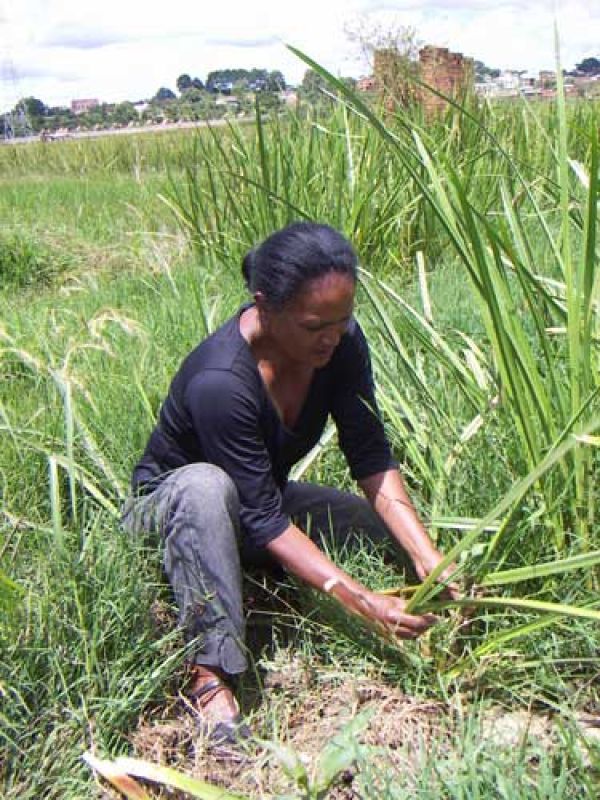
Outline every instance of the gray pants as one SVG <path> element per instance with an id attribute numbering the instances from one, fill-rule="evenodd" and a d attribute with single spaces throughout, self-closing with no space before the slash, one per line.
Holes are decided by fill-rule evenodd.
<path id="1" fill-rule="evenodd" d="M 195 639 L 193 661 L 198 664 L 218 668 L 231 675 L 238 674 L 246 670 L 245 625 L 242 603 L 242 565 L 268 565 L 270 558 L 267 550 L 250 547 L 240 536 L 238 495 L 234 484 L 225 472 L 212 464 L 196 463 L 177 469 L 164 478 L 152 492 L 128 500 L 123 513 L 123 524 L 131 533 L 158 532 L 164 541 L 164 567 L 174 592 L 179 611 L 179 621 L 188 642 Z M 389 541 L 389 532 L 366 500 L 352 494 L 313 484 L 290 482 L 283 492 L 283 511 L 320 546 L 328 540 L 335 546 L 343 546 L 351 542 L 355 535 L 362 532 L 374 543 Z M 405 567 L 410 567 L 405 556 Z"/>

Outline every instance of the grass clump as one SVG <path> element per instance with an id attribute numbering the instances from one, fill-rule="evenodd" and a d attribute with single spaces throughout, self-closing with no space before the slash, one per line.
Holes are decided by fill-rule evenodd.
<path id="1" fill-rule="evenodd" d="M 0 231 L 0 292 L 4 290 L 48 288 L 66 274 L 72 264 L 72 260 L 66 251 L 57 250 L 43 239 L 24 231 Z"/>
<path id="2" fill-rule="evenodd" d="M 53 529 L 4 527 L 5 547 L 2 561 L 16 577 L 22 593 L 0 627 L 0 690 L 2 694 L 2 725 L 0 729 L 3 797 L 58 798 L 86 795 L 87 774 L 79 756 L 84 748 L 95 747 L 121 753 L 128 747 L 123 733 L 151 701 L 164 693 L 171 674 L 183 658 L 181 644 L 173 630 L 165 634 L 154 627 L 151 610 L 160 576 L 155 552 L 127 538 L 112 519 L 88 507 L 82 511 L 78 530 L 70 529 L 58 540 Z"/>

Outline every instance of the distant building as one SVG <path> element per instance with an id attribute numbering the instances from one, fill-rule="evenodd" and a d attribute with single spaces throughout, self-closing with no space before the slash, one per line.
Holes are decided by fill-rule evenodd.
<path id="1" fill-rule="evenodd" d="M 506 70 L 501 73 L 495 84 L 502 90 L 509 92 L 513 92 L 516 94 L 520 86 L 520 77 L 518 71 L 510 70 Z"/>
<path id="2" fill-rule="evenodd" d="M 464 57 L 462 53 L 451 52 L 448 48 L 427 45 L 419 51 L 419 61 L 421 78 L 425 86 L 433 88 L 435 92 L 428 91 L 425 87 L 421 92 L 421 99 L 427 116 L 429 117 L 443 111 L 448 107 L 448 103 L 441 95 L 459 100 L 462 95 L 471 91 L 474 85 L 474 64 L 471 58 Z"/>
<path id="3" fill-rule="evenodd" d="M 99 106 L 99 100 L 94 98 L 95 99 L 75 99 L 71 101 L 71 111 L 76 115 L 84 113 L 93 109 Z"/>
<path id="4" fill-rule="evenodd" d="M 538 98 L 553 99 L 556 95 L 556 73 L 551 71 L 540 71 L 538 75 L 531 72 L 523 71 L 508 70 L 501 73 L 497 78 L 489 79 L 474 86 L 478 95 L 498 99 L 505 99 L 519 96 L 531 99 Z M 573 95 L 588 96 L 587 89 L 577 77 L 570 77 L 564 84 L 565 95 Z"/>
<path id="5" fill-rule="evenodd" d="M 237 97 L 231 96 L 225 96 L 219 98 L 215 100 L 215 106 L 220 107 L 233 108 L 237 108 L 239 105 L 239 101 Z"/>
<path id="6" fill-rule="evenodd" d="M 221 80 L 221 81 L 218 80 L 207 85 L 210 91 L 214 93 L 220 93 L 226 95 L 231 95 L 233 88 L 233 82 Z"/>
<path id="7" fill-rule="evenodd" d="M 376 81 L 374 76 L 367 76 L 359 79 L 356 84 L 356 89 L 361 92 L 374 91 L 376 88 Z"/>
<path id="8" fill-rule="evenodd" d="M 485 80 L 478 82 L 474 83 L 474 89 L 477 95 L 484 97 L 493 97 L 497 95 L 498 89 L 496 82 L 490 78 L 486 78 Z"/>
<path id="9" fill-rule="evenodd" d="M 266 89 L 267 84 L 266 80 L 258 79 L 253 81 L 248 82 L 247 86 L 248 90 L 256 93 L 262 91 Z"/>

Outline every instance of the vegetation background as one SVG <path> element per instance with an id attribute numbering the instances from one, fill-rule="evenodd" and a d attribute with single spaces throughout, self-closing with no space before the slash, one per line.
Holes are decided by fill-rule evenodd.
<path id="1" fill-rule="evenodd" d="M 176 630 L 156 543 L 129 540 L 118 523 L 131 472 L 179 361 L 192 346 L 230 315 L 244 297 L 239 266 L 247 249 L 274 229 L 300 218 L 321 219 L 343 230 L 357 246 L 363 266 L 357 315 L 369 333 L 382 411 L 413 497 L 443 551 L 458 561 L 468 592 L 468 616 L 456 604 L 447 610 L 430 582 L 411 595 L 411 608 L 435 608 L 444 619 L 426 642 L 399 646 L 386 642 L 297 585 L 253 579 L 249 617 L 253 628 L 255 669 L 241 688 L 242 701 L 259 735 L 271 743 L 263 760 L 207 777 L 252 793 L 323 797 L 337 773 L 352 784 L 341 790 L 367 797 L 597 797 L 598 752 L 584 723 L 598 719 L 598 258 L 598 104 L 578 102 L 545 104 L 477 105 L 468 97 L 436 119 L 424 119 L 418 106 L 385 114 L 299 53 L 338 99 L 318 112 L 302 104 L 293 112 L 201 132 L 3 147 L 0 151 L 0 303 L 0 409 L 2 512 L 0 524 L 0 777 L 5 798 L 107 796 L 81 758 L 83 753 L 166 755 L 142 744 L 139 731 L 170 716 L 185 654 Z M 342 749 L 351 754 L 355 771 L 332 770 L 330 782 L 298 760 L 298 727 L 286 709 L 306 707 L 322 721 L 335 695 L 361 685 L 356 706 L 372 702 L 382 720 L 391 689 L 426 712 L 427 727 L 403 728 L 407 708 L 397 709 L 388 739 L 374 742 L 351 727 Z M 336 554 L 354 574 L 377 589 L 396 588 L 399 577 L 379 553 Z M 298 467 L 305 478 L 350 487 L 348 472 L 330 437 L 315 459 Z M 509 744 L 482 733 L 488 709 L 530 714 Z M 206 776 L 206 760 L 188 754 L 178 733 L 166 760 Z M 542 717 L 552 730 L 547 739 L 529 732 Z M 432 727 L 429 702 L 444 710 Z M 281 675 L 291 675 L 293 690 L 283 688 Z M 270 767 L 266 789 L 259 775 Z"/>

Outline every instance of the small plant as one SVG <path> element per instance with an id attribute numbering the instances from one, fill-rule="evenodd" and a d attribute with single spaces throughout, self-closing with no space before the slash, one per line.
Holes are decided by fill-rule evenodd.
<path id="1" fill-rule="evenodd" d="M 269 742 L 262 743 L 278 760 L 287 777 L 293 781 L 298 793 L 279 800 L 289 800 L 293 797 L 303 800 L 322 800 L 337 779 L 359 759 L 363 749 L 357 739 L 358 735 L 366 726 L 374 711 L 370 710 L 360 713 L 326 744 L 312 768 L 308 769 L 300 755 L 291 748 Z"/>

